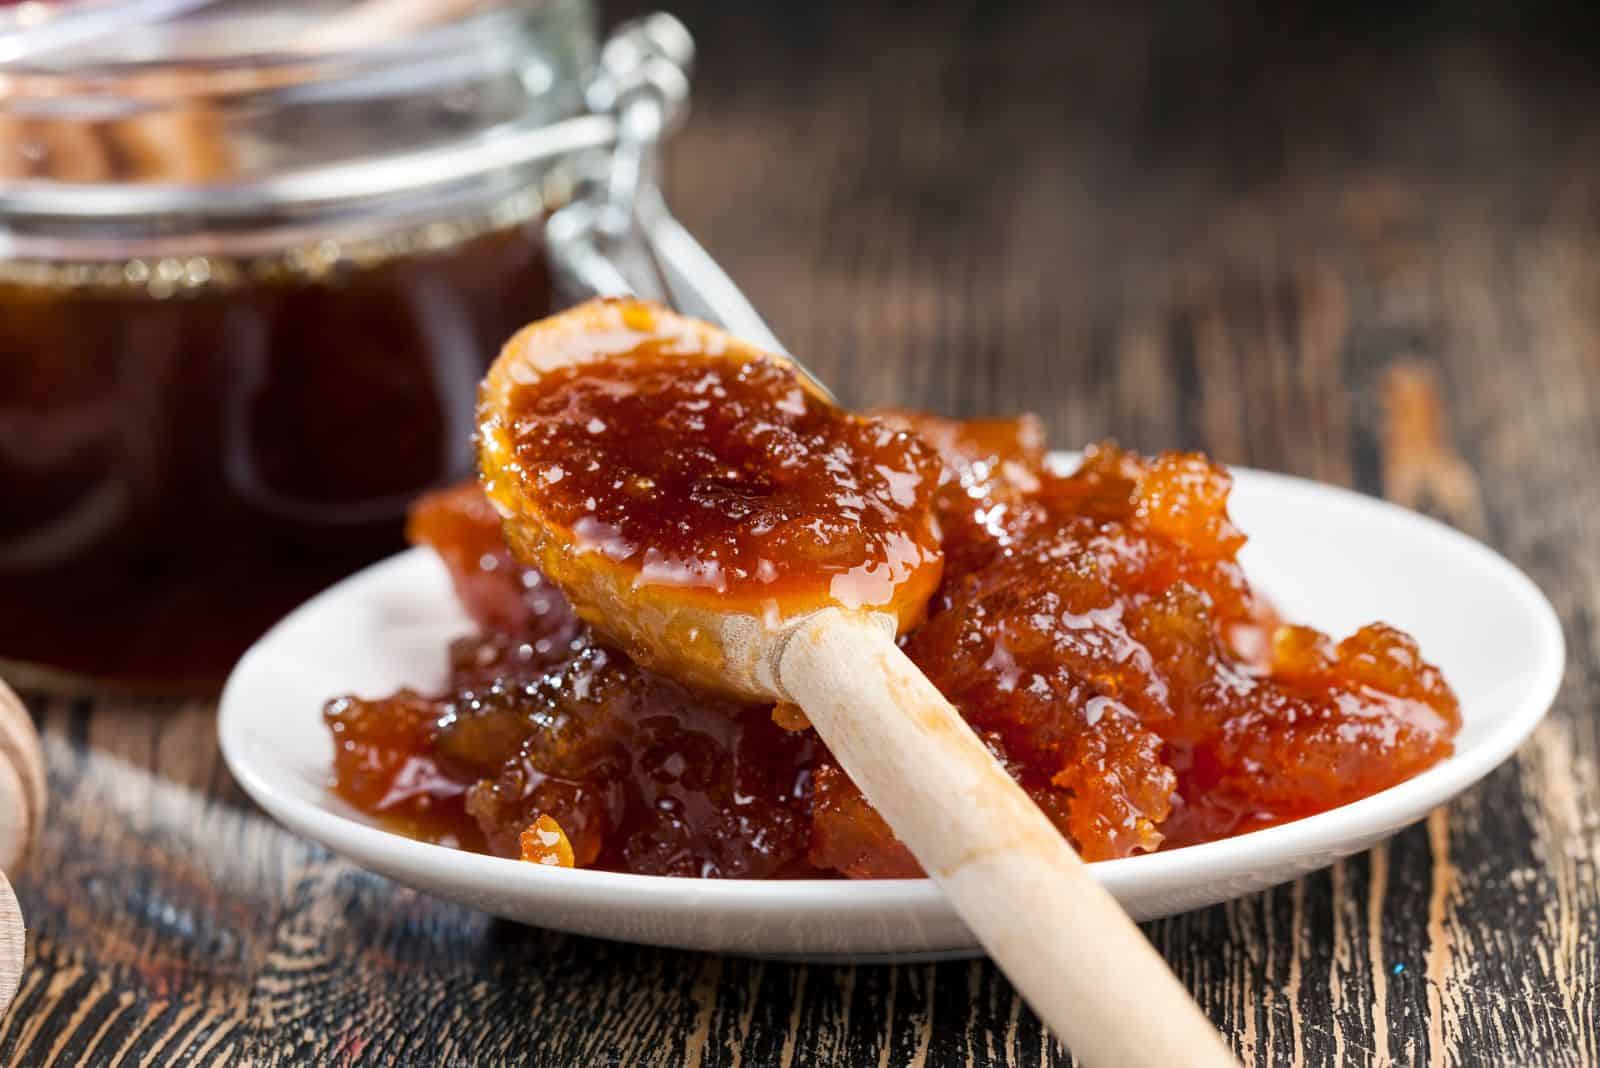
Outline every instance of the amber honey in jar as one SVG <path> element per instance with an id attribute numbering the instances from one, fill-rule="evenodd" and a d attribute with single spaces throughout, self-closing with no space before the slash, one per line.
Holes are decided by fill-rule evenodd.
<path id="1" fill-rule="evenodd" d="M 248 643 L 296 603 L 363 564 L 400 548 L 403 513 L 416 494 L 467 474 L 475 386 L 500 343 L 550 301 L 541 222 L 566 196 L 584 153 L 602 151 L 607 129 L 584 111 L 582 90 L 596 50 L 592 13 L 582 0 L 488 4 L 363 2 L 308 5 L 170 0 L 94 0 L 77 6 L 0 8 L 0 661 L 10 675 L 158 689 L 214 687 Z"/>

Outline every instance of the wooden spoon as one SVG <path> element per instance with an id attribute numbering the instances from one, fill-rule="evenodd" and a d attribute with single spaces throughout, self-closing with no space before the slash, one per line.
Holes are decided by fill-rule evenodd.
<path id="1" fill-rule="evenodd" d="M 926 870 L 1027 1000 L 1084 1063 L 1106 1067 L 1235 1064 L 1218 1035 L 1159 956 L 1056 829 L 998 763 L 957 712 L 894 643 L 896 633 L 921 616 L 929 582 L 903 582 L 888 602 L 861 609 L 830 602 L 829 590 L 789 591 L 783 600 L 647 582 L 637 558 L 620 560 L 551 518 L 550 472 L 530 469 L 518 457 L 515 441 L 524 392 L 556 372 L 616 359 L 644 345 L 736 363 L 771 357 L 711 327 L 638 301 L 594 301 L 525 329 L 507 344 L 485 380 L 480 411 L 480 468 L 490 497 L 502 511 L 511 547 L 561 586 L 584 618 L 643 662 L 684 681 L 749 698 L 798 703 L 845 770 Z M 818 405 L 827 403 L 797 372 L 794 380 Z M 595 433 L 636 434 L 640 427 L 600 427 Z"/>

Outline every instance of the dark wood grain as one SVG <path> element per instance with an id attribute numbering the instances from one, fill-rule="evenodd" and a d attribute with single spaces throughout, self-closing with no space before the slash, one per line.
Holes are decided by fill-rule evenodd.
<path id="1" fill-rule="evenodd" d="M 672 151 L 670 191 L 684 218 L 741 280 L 781 334 L 852 404 L 915 404 L 962 414 L 1037 409 L 1063 446 L 1111 435 L 1140 448 L 1204 447 L 1224 459 L 1348 485 L 1430 511 L 1497 546 L 1550 592 L 1568 629 L 1570 669 L 1554 715 L 1517 757 L 1464 797 L 1375 850 L 1267 893 L 1149 925 L 1149 933 L 1249 1064 L 1567 1064 L 1600 1062 L 1600 735 L 1600 637 L 1600 116 L 1593 27 L 1481 5 L 1265 14 L 1200 4 L 1168 12 L 972 4 L 869 13 L 852 4 L 773 5 L 771 13 L 709 3 L 679 5 L 702 43 L 694 117 Z M 503 924 L 385 882 L 280 829 L 245 801 L 219 762 L 209 704 L 87 702 L 32 694 L 50 762 L 53 814 L 40 857 L 17 887 L 33 928 L 32 956 L 15 1009 L 0 1022 L 0 1063 L 879 1065 L 1068 1064 L 989 963 L 815 968 L 628 947 Z"/>

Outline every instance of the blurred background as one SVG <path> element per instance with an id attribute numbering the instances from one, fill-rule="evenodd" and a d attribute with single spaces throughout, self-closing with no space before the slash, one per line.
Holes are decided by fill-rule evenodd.
<path id="1" fill-rule="evenodd" d="M 701 40 L 694 119 L 673 144 L 670 175 L 679 212 L 743 281 L 783 334 L 857 404 L 917 402 L 965 413 L 1040 407 L 1059 442 L 1115 433 L 1144 448 L 1207 443 L 1229 460 L 1306 467 L 1317 453 L 1294 442 L 1317 422 L 1264 411 L 1221 434 L 1216 421 L 1262 345 L 1299 346 L 1331 319 L 1360 324 L 1350 355 L 1357 363 L 1386 347 L 1426 354 L 1449 342 L 1436 303 L 1437 266 L 1459 252 L 1506 256 L 1502 239 L 1558 236 L 1595 225 L 1600 139 L 1600 20 L 1591 6 L 1487 3 L 1341 4 L 677 4 Z M 1233 333 L 1221 362 L 1206 327 L 1225 314 Z M 1143 361 L 1137 378 L 1106 373 L 1112 361 Z M 1318 408 L 1315 393 L 1286 381 L 1301 407 Z"/>

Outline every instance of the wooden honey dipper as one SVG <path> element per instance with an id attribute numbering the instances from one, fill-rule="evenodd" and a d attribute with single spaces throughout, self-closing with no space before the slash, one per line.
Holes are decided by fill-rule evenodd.
<path id="1" fill-rule="evenodd" d="M 26 860 L 45 817 L 47 799 L 44 756 L 28 713 L 12 690 L 0 680 L 0 1014 L 4 1013 L 18 990 L 25 947 L 23 918 L 6 873 L 16 874 Z"/>
<path id="2" fill-rule="evenodd" d="M 683 681 L 751 700 L 794 702 L 1036 1011 L 1084 1063 L 1101 1066 L 1225 1065 L 1236 1062 L 1165 963 L 1068 844 L 947 701 L 895 644 L 895 635 L 921 618 L 942 564 L 935 542 L 930 554 L 908 551 L 924 531 L 929 503 L 918 500 L 909 471 L 851 451 L 885 443 L 887 431 L 838 410 L 789 360 L 758 351 L 721 331 L 640 301 L 593 301 L 524 329 L 506 345 L 484 383 L 479 416 L 481 473 L 515 552 L 560 585 L 583 618 L 647 666 Z M 726 535 L 762 494 L 804 490 L 758 474 L 764 442 L 773 450 L 771 464 L 810 471 L 820 449 L 828 469 L 848 475 L 849 522 L 826 526 L 831 538 L 786 542 L 810 548 L 822 560 L 858 523 L 868 550 L 896 545 L 899 555 L 832 572 L 808 559 L 784 573 L 763 557 L 767 582 L 733 581 L 727 572 L 750 561 Z M 629 527 L 630 501 L 672 513 L 654 544 L 633 541 L 653 520 Z M 831 438 L 798 451 L 770 429 L 800 423 Z M 701 392 L 679 407 L 605 407 L 607 397 L 682 397 Z M 750 379 L 781 385 L 769 411 L 737 384 Z M 652 458 L 670 454 L 698 467 L 679 480 Z M 754 438 L 737 438 L 710 423 L 743 417 Z M 596 411 L 633 412 L 626 425 L 608 425 Z M 699 512 L 661 493 L 699 494 Z M 813 507 L 802 524 L 829 524 Z M 887 480 L 872 499 L 873 469 Z M 720 404 L 724 416 L 698 415 Z"/>

